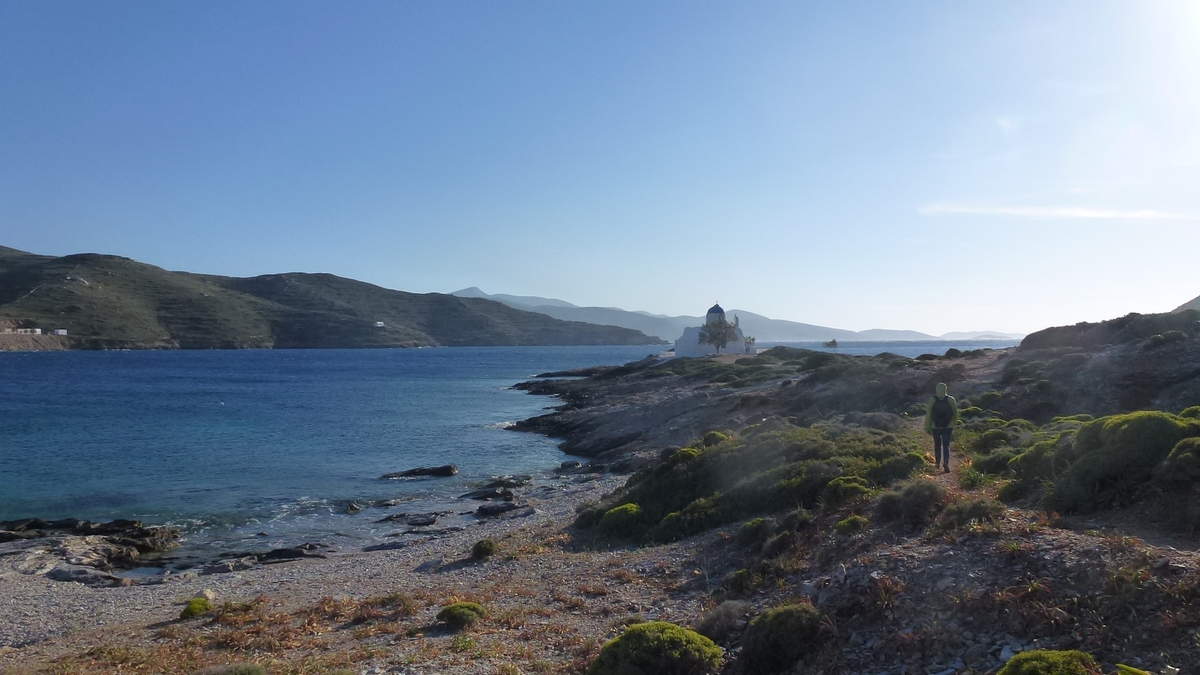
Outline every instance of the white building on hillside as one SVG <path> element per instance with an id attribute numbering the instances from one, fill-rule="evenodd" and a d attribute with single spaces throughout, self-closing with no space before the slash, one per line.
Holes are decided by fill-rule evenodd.
<path id="1" fill-rule="evenodd" d="M 675 356 L 680 357 L 692 357 L 705 356 L 717 353 L 717 349 L 713 345 L 700 343 L 700 332 L 702 327 L 686 327 L 681 337 L 675 341 Z M 735 335 L 720 353 L 749 353 L 749 347 L 740 328 L 739 321 L 735 314 L 733 322 Z M 724 311 L 719 304 L 715 304 L 707 312 L 705 320 L 707 324 L 726 320 Z"/>

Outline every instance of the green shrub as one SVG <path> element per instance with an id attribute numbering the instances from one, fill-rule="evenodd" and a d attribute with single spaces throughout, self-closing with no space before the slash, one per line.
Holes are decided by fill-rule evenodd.
<path id="1" fill-rule="evenodd" d="M 204 615 L 210 612 L 212 609 L 211 603 L 207 597 L 202 596 L 198 596 L 190 599 L 180 614 L 180 619 L 189 619 Z"/>
<path id="2" fill-rule="evenodd" d="M 748 569 L 743 568 L 730 573 L 723 581 L 724 586 L 735 593 L 742 594 L 748 593 L 758 586 L 761 582 L 762 578 Z"/>
<path id="3" fill-rule="evenodd" d="M 608 510 L 603 515 L 599 523 L 601 531 L 610 536 L 627 537 L 634 535 L 640 529 L 642 522 L 642 511 L 639 505 L 635 503 L 626 503 Z"/>
<path id="4" fill-rule="evenodd" d="M 979 452 L 986 453 L 1003 446 L 1009 445 L 1011 441 L 1008 433 L 1000 429 L 992 429 L 985 432 L 978 437 L 974 444 L 974 449 Z"/>
<path id="5" fill-rule="evenodd" d="M 952 503 L 943 510 L 939 520 L 939 525 L 946 529 L 956 529 L 965 527 L 972 523 L 993 522 L 1004 510 L 1003 505 L 991 499 L 977 498 Z"/>
<path id="6" fill-rule="evenodd" d="M 678 464 L 691 461 L 698 458 L 702 453 L 701 449 L 693 447 L 684 447 L 674 452 L 670 457 L 669 461 L 674 464 Z"/>
<path id="7" fill-rule="evenodd" d="M 1200 419 L 1200 405 L 1195 405 L 1186 408 L 1179 413 L 1180 418 L 1181 417 L 1192 419 Z"/>
<path id="8" fill-rule="evenodd" d="M 605 509 L 592 505 L 587 505 L 579 511 L 574 523 L 577 528 L 584 529 L 589 529 L 599 524 L 605 513 Z"/>
<path id="9" fill-rule="evenodd" d="M 486 611 L 479 603 L 467 602 L 456 602 L 441 609 L 436 617 L 438 621 L 445 623 L 457 630 L 464 629 L 473 625 L 486 616 Z"/>
<path id="10" fill-rule="evenodd" d="M 821 613 L 809 603 L 780 606 L 767 611 L 755 618 L 750 624 L 743 641 L 742 660 L 744 664 L 744 672 L 768 674 L 789 671 L 809 653 L 816 650 L 820 637 Z"/>
<path id="11" fill-rule="evenodd" d="M 786 515 L 781 524 L 784 529 L 789 530 L 798 530 L 807 527 L 813 522 L 814 516 L 806 509 L 802 508 L 798 508 Z"/>
<path id="12" fill-rule="evenodd" d="M 1172 449 L 1159 471 L 1161 477 L 1170 482 L 1180 481 L 1191 482 L 1200 480 L 1200 437 L 1190 437 L 1179 441 Z"/>
<path id="13" fill-rule="evenodd" d="M 1032 490 L 1036 487 L 1036 484 L 1028 481 L 1014 480 L 1003 484 L 998 491 L 998 497 L 1002 502 L 1011 503 L 1018 501 L 1029 495 Z"/>
<path id="14" fill-rule="evenodd" d="M 495 541 L 491 539 L 486 538 L 476 542 L 473 546 L 471 556 L 475 560 L 483 560 L 495 554 L 497 550 L 497 545 Z"/>
<path id="15" fill-rule="evenodd" d="M 1079 651 L 1032 650 L 1020 653 L 1010 659 L 1004 667 L 999 671 L 997 675 L 1099 675 L 1102 671 L 1093 657 L 1086 653 Z"/>
<path id="16" fill-rule="evenodd" d="M 857 515 L 851 515 L 837 522 L 834 527 L 835 531 L 840 535 L 847 536 L 861 532 L 865 530 L 869 523 L 868 519 L 863 516 Z"/>
<path id="17" fill-rule="evenodd" d="M 928 465 L 922 454 L 915 452 L 908 452 L 903 455 L 886 459 L 878 466 L 871 469 L 867 472 L 867 478 L 876 484 L 882 486 L 889 485 L 893 482 L 911 477 L 917 470 Z"/>
<path id="18" fill-rule="evenodd" d="M 901 488 L 882 494 L 876 505 L 876 517 L 883 522 L 899 522 L 914 528 L 925 526 L 948 502 L 948 493 L 942 485 L 926 480 L 914 480 Z"/>
<path id="19" fill-rule="evenodd" d="M 1101 418 L 1085 424 L 1076 434 L 1070 464 L 1065 471 L 1055 482 L 1049 506 L 1063 512 L 1088 511 L 1129 500 L 1143 489 L 1155 466 L 1167 458 L 1174 446 L 1183 438 L 1200 435 L 1200 423 L 1159 411 L 1140 411 Z"/>
<path id="20" fill-rule="evenodd" d="M 796 544 L 796 537 L 794 533 L 790 531 L 786 531 L 775 534 L 765 541 L 762 547 L 762 552 L 764 557 L 771 558 L 776 557 L 790 550 Z"/>
<path id="21" fill-rule="evenodd" d="M 704 447 L 711 447 L 727 441 L 731 439 L 731 435 L 718 431 L 708 431 L 703 438 L 703 443 Z"/>
<path id="22" fill-rule="evenodd" d="M 695 629 L 699 633 L 721 644 L 728 644 L 747 624 L 745 617 L 752 607 L 748 602 L 736 600 L 727 600 L 705 614 Z"/>
<path id="23" fill-rule="evenodd" d="M 999 449 L 986 456 L 973 459 L 972 468 L 977 471 L 984 474 L 1001 474 L 1009 471 L 1009 463 L 1012 458 L 1016 456 L 1016 452 L 1011 449 Z"/>
<path id="24" fill-rule="evenodd" d="M 836 508 L 842 505 L 871 494 L 866 479 L 858 476 L 842 476 L 832 480 L 827 484 L 822 492 L 822 503 L 828 508 Z"/>
<path id="25" fill-rule="evenodd" d="M 744 523 L 739 529 L 737 535 L 737 541 L 744 546 L 758 545 L 768 537 L 774 526 L 774 522 L 762 517 L 758 517 Z"/>
<path id="26" fill-rule="evenodd" d="M 588 669 L 588 675 L 702 675 L 716 672 L 720 666 L 724 651 L 709 639 L 696 632 L 668 622 L 654 621 L 630 626 L 618 637 L 605 644 L 596 660 Z"/>
<path id="27" fill-rule="evenodd" d="M 987 477 L 972 466 L 963 471 L 959 476 L 959 485 L 962 489 L 969 490 L 974 490 L 985 485 L 988 481 Z"/>
<path id="28" fill-rule="evenodd" d="M 983 415 L 986 413 L 982 408 L 973 406 L 963 408 L 959 411 L 961 417 L 978 417 Z"/>

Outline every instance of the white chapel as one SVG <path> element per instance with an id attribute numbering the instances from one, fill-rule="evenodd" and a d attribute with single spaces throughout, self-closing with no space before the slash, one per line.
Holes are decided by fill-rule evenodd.
<path id="1" fill-rule="evenodd" d="M 700 343 L 700 336 L 701 326 L 685 328 L 681 337 L 675 341 L 675 357 L 696 357 L 717 354 L 717 349 L 713 345 Z M 749 348 L 740 327 L 739 321 L 735 314 L 733 322 L 735 337 L 729 341 L 722 353 L 730 353 L 735 354 L 748 353 Z M 723 308 L 718 304 L 714 304 L 708 311 L 705 318 L 706 324 L 726 320 Z"/>

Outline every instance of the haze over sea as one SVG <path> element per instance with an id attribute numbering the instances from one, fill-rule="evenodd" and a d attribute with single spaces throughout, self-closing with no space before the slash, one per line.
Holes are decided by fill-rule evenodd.
<path id="1" fill-rule="evenodd" d="M 347 516 L 346 505 L 352 501 L 404 498 L 403 511 L 469 511 L 474 505 L 453 499 L 481 480 L 497 474 L 544 474 L 567 458 L 550 438 L 504 430 L 505 424 L 538 414 L 557 402 L 508 388 L 539 372 L 627 362 L 661 350 L 654 346 L 602 346 L 598 347 L 512 347 L 362 350 L 92 351 L 0 353 L 0 476 L 0 520 L 28 517 L 133 518 L 152 524 L 172 523 L 186 530 L 185 551 L 295 544 L 323 538 L 374 539 L 396 531 L 395 525 L 373 523 L 386 512 L 374 509 Z M 908 355 L 1013 343 L 989 342 L 846 343 L 837 350 L 844 353 L 890 352 Z M 381 474 L 420 466 L 456 463 L 462 472 L 451 479 L 379 480 Z"/>

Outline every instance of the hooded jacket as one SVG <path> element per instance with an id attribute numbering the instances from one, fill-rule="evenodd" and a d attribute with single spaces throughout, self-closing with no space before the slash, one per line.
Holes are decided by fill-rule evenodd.
<path id="1" fill-rule="evenodd" d="M 940 383 L 936 385 L 935 396 L 928 401 L 926 406 L 925 425 L 925 431 L 930 434 L 934 430 L 933 413 L 933 406 L 935 401 L 940 398 L 945 398 L 950 404 L 952 411 L 952 415 L 950 423 L 946 428 L 952 427 L 955 422 L 960 419 L 959 410 L 955 398 L 947 393 L 948 389 L 946 384 Z"/>

